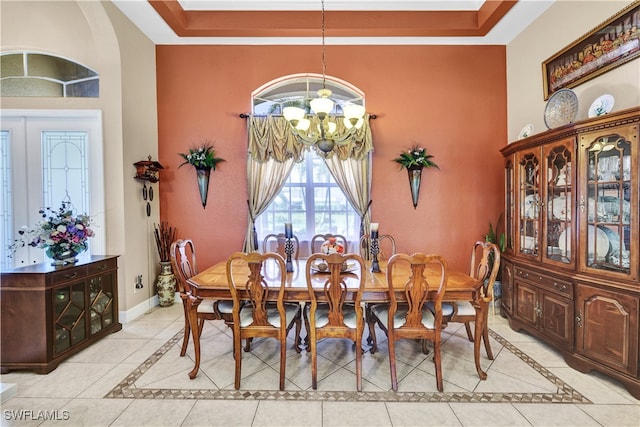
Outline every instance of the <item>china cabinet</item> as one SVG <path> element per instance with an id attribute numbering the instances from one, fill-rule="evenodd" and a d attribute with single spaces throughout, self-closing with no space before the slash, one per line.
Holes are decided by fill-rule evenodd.
<path id="1" fill-rule="evenodd" d="M 640 148 L 639 143 L 640 107 L 622 111 L 573 123 L 516 141 L 501 150 L 505 160 L 505 219 L 506 247 L 503 266 L 503 294 L 501 309 L 513 329 L 527 331 L 560 350 L 569 365 L 583 372 L 598 370 L 621 381 L 636 398 L 640 399 L 639 339 L 640 283 L 640 249 L 639 186 Z"/>
<path id="2" fill-rule="evenodd" d="M 2 272 L 0 281 L 1 355 L 0 361 L 2 373 L 20 369 L 29 369 L 42 374 L 52 371 L 65 359 L 110 333 L 120 330 L 122 326 L 118 321 L 117 256 L 90 256 L 71 266 L 57 268 L 47 263 L 35 264 Z"/>

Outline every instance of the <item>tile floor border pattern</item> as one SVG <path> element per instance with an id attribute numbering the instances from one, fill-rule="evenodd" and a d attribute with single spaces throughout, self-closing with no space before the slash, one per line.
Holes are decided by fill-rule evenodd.
<path id="1" fill-rule="evenodd" d="M 507 349 L 526 363 L 546 379 L 557 387 L 558 393 L 532 393 L 484 392 L 480 393 L 470 392 L 466 393 L 456 392 L 396 392 L 390 391 L 378 392 L 332 391 L 298 390 L 294 391 L 266 390 L 224 390 L 202 389 L 161 389 L 136 387 L 135 382 L 182 339 L 183 331 L 178 332 L 135 369 L 120 383 L 103 397 L 108 398 L 133 399 L 178 399 L 229 400 L 291 400 L 357 402 L 407 402 L 498 403 L 594 403 L 556 376 L 504 338 L 490 329 L 490 335 Z"/>

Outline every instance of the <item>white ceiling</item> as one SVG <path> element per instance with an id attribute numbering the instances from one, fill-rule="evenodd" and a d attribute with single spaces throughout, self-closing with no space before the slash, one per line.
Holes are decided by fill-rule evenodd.
<path id="1" fill-rule="evenodd" d="M 491 44 L 506 45 L 553 4 L 555 0 L 519 0 L 494 27 L 483 37 L 326 37 L 326 44 L 361 45 L 404 45 Z M 252 45 L 305 45 L 321 43 L 320 28 L 317 37 L 178 37 L 147 0 L 111 0 L 115 5 L 148 37 L 156 44 L 212 44 L 231 45 L 235 44 Z M 425 0 L 325 0 L 325 11 L 396 11 L 477 11 L 485 0 L 449 0 L 445 1 Z M 233 0 L 227 1 L 205 0 L 178 0 L 184 11 L 317 11 L 320 17 L 321 4 L 319 0 L 281 0 L 277 1 L 257 0 Z"/>

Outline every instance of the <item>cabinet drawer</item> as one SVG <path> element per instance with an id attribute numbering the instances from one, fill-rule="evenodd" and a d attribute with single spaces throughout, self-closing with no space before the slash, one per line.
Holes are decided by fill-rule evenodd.
<path id="1" fill-rule="evenodd" d="M 81 266 L 62 270 L 64 271 L 56 272 L 51 274 L 51 280 L 53 285 L 64 283 L 72 280 L 76 280 L 81 279 L 87 276 L 88 274 L 87 266 Z"/>
<path id="2" fill-rule="evenodd" d="M 520 267 L 516 267 L 515 270 L 516 276 L 525 280 L 569 298 L 573 300 L 573 288 L 571 282 L 560 280 L 554 277 L 550 276 Z"/>
<path id="3" fill-rule="evenodd" d="M 95 262 L 87 266 L 88 268 L 88 272 L 90 275 L 105 272 L 103 271 L 113 270 L 117 268 L 117 261 L 116 257 L 111 259 L 103 260 L 104 261 Z"/>

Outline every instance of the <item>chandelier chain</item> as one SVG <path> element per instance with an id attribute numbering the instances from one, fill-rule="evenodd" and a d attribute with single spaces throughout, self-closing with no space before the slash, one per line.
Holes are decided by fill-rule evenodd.
<path id="1" fill-rule="evenodd" d="M 321 25 L 322 41 L 322 67 L 323 79 L 322 84 L 324 89 L 325 87 L 326 72 L 325 49 L 325 13 L 324 0 L 321 1 L 322 13 L 322 21 Z"/>

